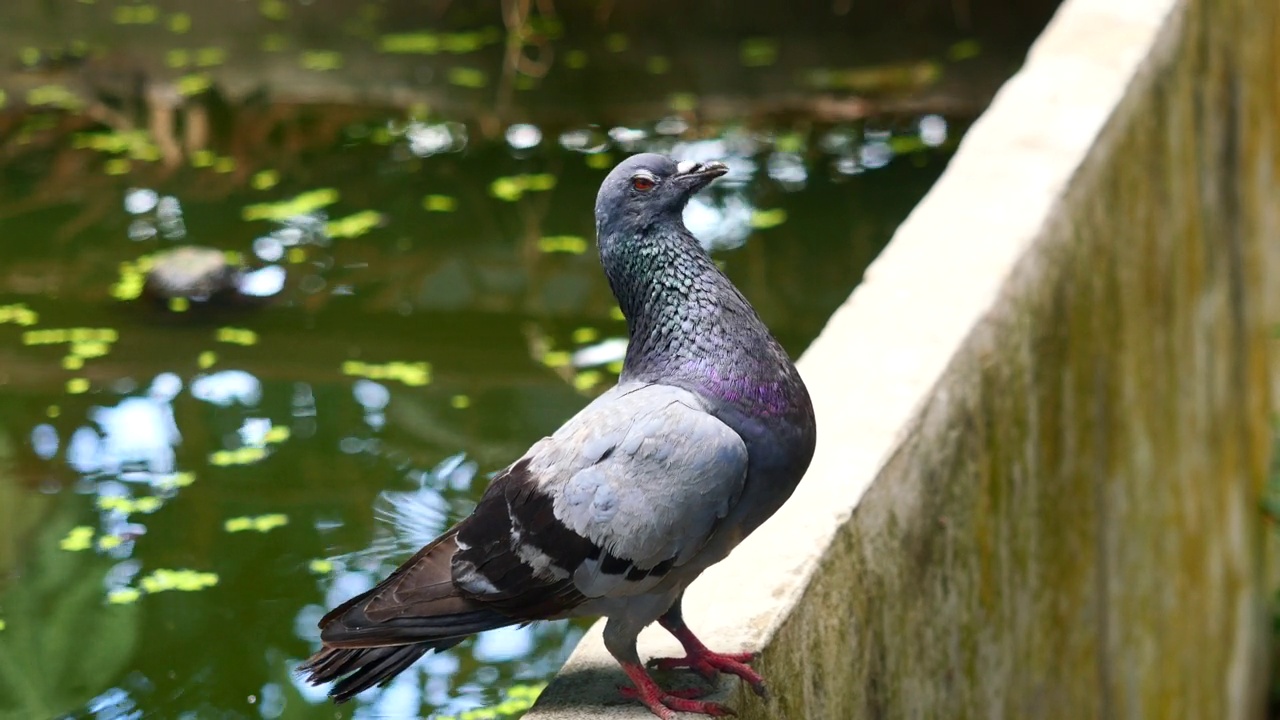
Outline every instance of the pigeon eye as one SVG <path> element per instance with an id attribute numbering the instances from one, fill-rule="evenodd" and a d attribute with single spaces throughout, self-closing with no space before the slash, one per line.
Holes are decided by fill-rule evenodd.
<path id="1" fill-rule="evenodd" d="M 643 192 L 647 192 L 653 188 L 656 184 L 653 178 L 642 175 L 638 175 L 632 178 L 632 184 L 634 189 Z"/>

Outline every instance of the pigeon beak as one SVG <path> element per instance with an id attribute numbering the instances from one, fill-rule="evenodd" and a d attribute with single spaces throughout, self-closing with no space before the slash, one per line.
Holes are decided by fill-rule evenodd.
<path id="1" fill-rule="evenodd" d="M 723 162 L 711 161 L 704 163 L 699 163 L 692 161 L 683 161 L 677 165 L 676 180 L 687 187 L 690 193 L 696 192 L 707 185 L 713 180 L 726 174 L 730 169 Z"/>

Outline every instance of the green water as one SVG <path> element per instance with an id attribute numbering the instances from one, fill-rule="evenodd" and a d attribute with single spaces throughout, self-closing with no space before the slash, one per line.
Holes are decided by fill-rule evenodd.
<path id="1" fill-rule="evenodd" d="M 949 30 L 876 57 L 854 38 L 859 21 L 824 10 L 756 20 L 721 9 L 701 18 L 708 43 L 677 43 L 697 28 L 644 33 L 586 7 L 554 17 L 524 6 L 514 35 L 487 5 L 435 3 L 42 3 L 16 0 L 0 11 L 0 603 L 0 718 L 413 717 L 454 714 L 502 701 L 507 690 L 553 675 L 585 626 L 560 622 L 494 632 L 420 663 L 387 687 L 337 709 L 291 672 L 317 645 L 315 622 L 325 609 L 374 583 L 419 543 L 468 510 L 487 479 L 614 381 L 624 328 L 594 256 L 591 208 L 596 188 L 612 163 L 640 148 L 729 161 L 734 171 L 698 201 L 688 218 L 790 351 L 801 353 L 943 167 L 971 113 L 961 104 L 927 100 L 937 73 L 980 53 L 969 34 Z M 234 252 L 249 269 L 278 268 L 285 286 L 266 304 L 219 308 L 158 306 L 133 298 L 149 257 L 184 243 Z M 834 111 L 814 99 L 857 89 L 860 82 L 884 102 Z M 389 510 L 411 520 L 396 526 L 375 519 Z"/>

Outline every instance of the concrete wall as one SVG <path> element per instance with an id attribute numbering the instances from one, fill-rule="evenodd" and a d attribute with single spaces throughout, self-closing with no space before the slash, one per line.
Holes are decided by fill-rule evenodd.
<path id="1" fill-rule="evenodd" d="M 1276 281 L 1280 238 L 1280 3 L 1270 0 L 1068 0 L 1016 76 L 965 140 L 957 157 L 800 364 L 817 400 L 821 437 L 813 468 L 792 503 L 691 589 L 685 608 L 691 625 L 718 649 L 758 648 L 775 697 L 765 704 L 726 681 L 721 694 L 746 718 L 1260 718 L 1270 629 L 1262 596 L 1263 534 L 1259 500 L 1269 454 L 1268 294 Z M 625 682 L 601 647 L 596 628 L 528 718 L 647 718 L 636 704 L 618 704 L 612 688 Z M 671 654 L 679 648 L 658 629 L 642 636 L 642 654 Z"/>

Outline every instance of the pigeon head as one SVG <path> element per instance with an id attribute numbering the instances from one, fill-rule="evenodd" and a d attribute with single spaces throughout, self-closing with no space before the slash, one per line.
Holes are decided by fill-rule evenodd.
<path id="1" fill-rule="evenodd" d="M 689 199 L 713 180 L 728 172 L 727 165 L 717 161 L 702 163 L 691 161 L 676 162 L 667 156 L 653 153 L 644 153 L 629 157 L 617 165 L 604 180 L 597 196 L 595 211 L 598 235 L 602 244 L 609 241 L 609 236 L 619 233 L 634 236 L 634 231 L 666 221 L 680 221 L 681 214 Z"/>

